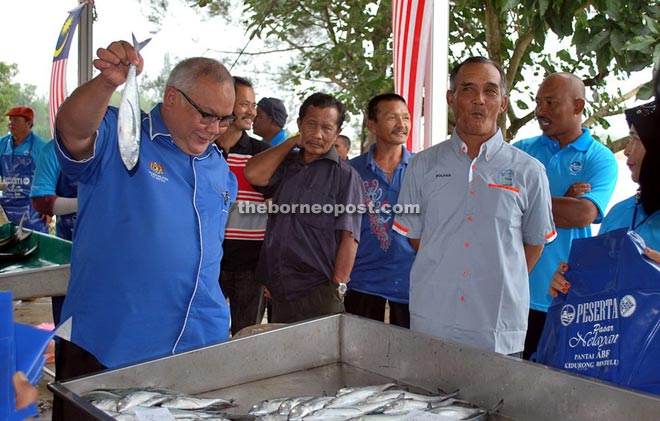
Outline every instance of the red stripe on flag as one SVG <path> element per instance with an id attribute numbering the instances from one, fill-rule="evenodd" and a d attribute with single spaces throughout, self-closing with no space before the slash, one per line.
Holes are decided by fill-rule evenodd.
<path id="1" fill-rule="evenodd" d="M 49 111 L 49 121 L 52 135 L 54 136 L 54 123 L 56 114 L 60 106 L 64 101 L 66 97 L 66 68 L 68 59 L 64 58 L 53 62 L 51 75 L 50 86 Z"/>

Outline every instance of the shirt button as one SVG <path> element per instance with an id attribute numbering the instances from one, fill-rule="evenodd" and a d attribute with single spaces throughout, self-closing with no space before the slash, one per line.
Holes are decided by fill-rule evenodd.
<path id="1" fill-rule="evenodd" d="M 466 248 L 470 246 L 470 243 L 469 242 L 465 242 L 464 245 Z"/>
<path id="2" fill-rule="evenodd" d="M 464 296 L 460 296 L 460 299 L 463 303 L 465 301 L 465 297 Z"/>
<path id="3" fill-rule="evenodd" d="M 468 216 L 467 219 L 468 222 L 472 222 L 473 221 L 473 217 L 472 216 Z"/>
<path id="4" fill-rule="evenodd" d="M 474 191 L 470 191 L 470 193 L 469 194 L 473 196 L 477 193 Z"/>
<path id="5" fill-rule="evenodd" d="M 467 276 L 469 272 L 467 271 L 469 270 L 464 270 L 462 274 L 463 276 Z"/>
<path id="6" fill-rule="evenodd" d="M 477 168 L 476 164 L 473 164 L 472 167 L 473 170 Z"/>

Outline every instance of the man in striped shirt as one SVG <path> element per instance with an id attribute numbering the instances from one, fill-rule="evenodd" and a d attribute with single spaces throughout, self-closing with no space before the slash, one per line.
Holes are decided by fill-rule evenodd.
<path id="1" fill-rule="evenodd" d="M 224 294 L 229 299 L 231 315 L 231 332 L 233 336 L 243 328 L 260 322 L 264 312 L 263 286 L 255 276 L 255 270 L 263 241 L 267 218 L 263 195 L 255 190 L 247 181 L 243 174 L 246 162 L 254 155 L 269 148 L 270 145 L 253 138 L 245 132 L 251 128 L 256 114 L 255 94 L 251 82 L 241 77 L 234 77 L 236 96 L 233 111 L 237 118 L 215 142 L 227 160 L 230 169 L 238 179 L 238 196 L 230 211 L 223 244 L 224 255 L 221 265 L 220 284 Z M 249 204 L 256 206 L 243 206 Z"/>

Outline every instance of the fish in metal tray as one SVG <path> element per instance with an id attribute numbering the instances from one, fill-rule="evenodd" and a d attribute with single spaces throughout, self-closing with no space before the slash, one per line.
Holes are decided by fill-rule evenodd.
<path id="1" fill-rule="evenodd" d="M 139 155 L 141 124 L 141 113 L 139 101 L 139 92 L 137 80 L 137 67 L 132 63 L 129 67 L 127 78 L 121 97 L 118 114 L 118 142 L 120 155 L 124 164 L 129 171 L 133 169 L 138 161 Z M 134 47 L 137 53 L 152 39 L 150 38 L 138 43 L 133 33 L 132 35 Z"/>

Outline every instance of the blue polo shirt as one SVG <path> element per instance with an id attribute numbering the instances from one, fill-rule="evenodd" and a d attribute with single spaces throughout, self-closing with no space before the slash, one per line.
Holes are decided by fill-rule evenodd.
<path id="1" fill-rule="evenodd" d="M 279 133 L 274 136 L 269 143 L 271 147 L 277 146 L 277 145 L 282 143 L 288 139 L 286 132 L 283 128 Z"/>
<path id="2" fill-rule="evenodd" d="M 42 197 L 52 195 L 56 195 L 56 188 L 60 172 L 60 165 L 55 153 L 54 142 L 48 142 L 44 147 L 38 161 L 31 189 L 30 198 Z"/>
<path id="3" fill-rule="evenodd" d="M 394 171 L 392 178 L 389 182 L 386 175 L 376 164 L 373 155 L 376 145 L 372 145 L 369 151 L 351 160 L 350 163 L 360 174 L 365 191 L 365 203 L 378 211 L 373 213 L 364 213 L 362 219 L 360 241 L 354 266 L 350 278 L 349 289 L 368 294 L 377 295 L 394 302 L 409 303 L 410 271 L 415 258 L 415 252 L 407 238 L 392 230 L 392 224 L 395 216 L 391 207 L 398 203 L 398 198 L 408 161 L 412 154 L 402 146 L 403 153 L 401 161 Z"/>
<path id="4" fill-rule="evenodd" d="M 522 140 L 513 145 L 526 152 L 544 164 L 549 182 L 552 197 L 563 197 L 571 185 L 577 182 L 588 182 L 591 186 L 591 191 L 580 198 L 590 200 L 596 205 L 599 214 L 594 223 L 600 223 L 615 187 L 618 174 L 618 167 L 613 153 L 601 143 L 592 138 L 588 129 L 582 128 L 582 136 L 561 150 L 559 143 L 544 135 Z M 591 237 L 591 226 L 582 228 L 557 228 L 557 238 L 551 243 L 546 245 L 539 260 L 530 274 L 530 308 L 538 311 L 547 312 L 553 297 L 547 293 L 552 276 L 560 261 L 567 261 L 572 239 Z"/>
<path id="5" fill-rule="evenodd" d="M 73 160 L 64 149 L 58 134 L 56 148 L 62 171 L 78 180 L 79 209 L 71 257 L 71 275 L 61 320 L 72 318 L 71 341 L 91 353 L 104 365 L 111 368 L 175 354 L 226 340 L 229 329 L 229 308 L 218 283 L 225 225 L 230 207 L 236 196 L 237 181 L 214 143 L 200 156 L 190 156 L 178 148 L 162 120 L 160 103 L 148 114 L 143 114 L 139 162 L 132 171 L 126 169 L 119 155 L 117 135 L 117 108 L 109 107 L 98 130 L 92 157 L 81 161 Z"/>
<path id="6" fill-rule="evenodd" d="M 636 203 L 636 197 L 633 196 L 618 203 L 611 208 L 602 223 L 599 232 L 602 233 L 622 228 L 631 228 L 643 238 L 646 245 L 655 250 L 660 250 L 660 212 L 656 212 L 649 217 L 645 212 L 641 203 Z M 635 215 L 635 208 L 637 208 L 637 215 Z M 633 219 L 635 220 L 633 228 Z"/>

